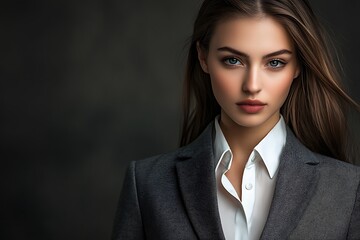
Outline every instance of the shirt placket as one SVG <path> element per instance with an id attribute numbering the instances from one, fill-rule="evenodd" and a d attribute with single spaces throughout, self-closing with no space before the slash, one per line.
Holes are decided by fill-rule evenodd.
<path id="1" fill-rule="evenodd" d="M 253 210 L 255 199 L 255 171 L 256 153 L 253 151 L 251 154 L 249 159 L 245 167 L 243 175 L 242 184 L 242 196 L 241 196 L 243 208 L 244 208 L 246 219 L 248 224 L 247 225 L 249 231 L 251 223 L 251 218 Z"/>

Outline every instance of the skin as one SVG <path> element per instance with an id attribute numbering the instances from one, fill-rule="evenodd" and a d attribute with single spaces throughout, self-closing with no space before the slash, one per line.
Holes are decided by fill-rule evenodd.
<path id="1" fill-rule="evenodd" d="M 210 42 L 208 51 L 204 50 L 198 45 L 198 56 L 203 71 L 209 74 L 214 95 L 221 108 L 220 125 L 233 154 L 233 162 L 231 168 L 226 174 L 241 199 L 241 187 L 244 168 L 249 156 L 254 148 L 276 124 L 280 117 L 280 109 L 286 99 L 293 81 L 299 74 L 299 69 L 296 59 L 294 46 L 287 32 L 279 23 L 269 16 L 262 16 L 258 17 L 236 17 L 218 23 Z M 258 100 L 265 104 L 261 111 L 254 113 L 245 112 L 237 103 L 247 100 Z"/>

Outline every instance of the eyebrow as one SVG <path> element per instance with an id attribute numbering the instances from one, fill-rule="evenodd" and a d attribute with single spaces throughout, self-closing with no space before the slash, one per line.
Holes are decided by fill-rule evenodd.
<path id="1" fill-rule="evenodd" d="M 222 47 L 217 49 L 219 51 L 225 51 L 233 53 L 237 55 L 244 56 L 242 57 L 248 58 L 250 57 L 246 54 L 235 49 L 228 47 Z M 263 59 L 269 58 L 272 57 L 283 54 L 287 54 L 291 55 L 292 53 L 291 51 L 286 49 L 281 49 L 283 50 L 276 51 L 268 54 L 263 57 Z"/>

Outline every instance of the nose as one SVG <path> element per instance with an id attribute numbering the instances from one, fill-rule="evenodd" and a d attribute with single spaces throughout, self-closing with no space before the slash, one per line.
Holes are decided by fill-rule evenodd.
<path id="1" fill-rule="evenodd" d="M 259 68 L 255 67 L 257 66 L 253 66 L 249 68 L 248 68 L 246 73 L 244 77 L 244 80 L 242 86 L 242 91 L 250 95 L 253 94 L 259 93 L 261 90 L 261 85 L 260 76 L 259 78 L 260 73 Z"/>

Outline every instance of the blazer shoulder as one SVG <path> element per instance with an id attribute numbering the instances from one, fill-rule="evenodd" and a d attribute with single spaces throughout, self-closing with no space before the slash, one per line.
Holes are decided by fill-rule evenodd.
<path id="1" fill-rule="evenodd" d="M 164 165 L 174 164 L 179 157 L 181 158 L 181 152 L 183 151 L 184 147 L 180 148 L 178 148 L 172 151 L 164 153 L 159 154 L 145 158 L 132 161 L 139 167 L 144 167 L 154 165 L 159 165 L 157 164 Z"/>
<path id="2" fill-rule="evenodd" d="M 176 149 L 173 151 L 166 153 L 157 155 L 147 158 L 135 161 L 136 168 L 140 170 L 149 170 L 166 171 L 175 166 L 177 162 L 186 160 L 192 158 L 196 160 L 205 156 L 212 157 L 213 151 L 213 140 L 214 122 L 212 121 L 198 137 L 194 141 L 187 145 Z M 195 161 L 191 163 L 197 163 Z"/>
<path id="3" fill-rule="evenodd" d="M 323 155 L 316 153 L 314 153 L 316 157 L 320 164 L 321 168 L 327 169 L 341 173 L 349 174 L 353 175 L 353 174 L 360 178 L 360 166 L 359 166 L 346 162 L 336 159 Z"/>
<path id="4" fill-rule="evenodd" d="M 320 179 L 325 180 L 326 185 L 336 188 L 335 186 L 343 188 L 348 188 L 353 190 L 355 194 L 360 185 L 360 167 L 343 161 L 326 156 L 314 153 L 318 161 L 319 161 L 318 168 L 320 176 Z"/>
<path id="5" fill-rule="evenodd" d="M 353 177 L 360 178 L 360 167 L 325 155 L 315 152 L 311 150 L 300 141 L 295 135 L 292 130 L 288 126 L 287 131 L 287 139 L 285 147 L 283 151 L 283 155 L 284 155 L 289 159 L 287 160 L 294 158 L 301 162 L 312 165 L 317 166 L 320 171 L 329 171 L 333 173 L 338 173 L 335 175 L 342 174 L 349 174 Z"/>

